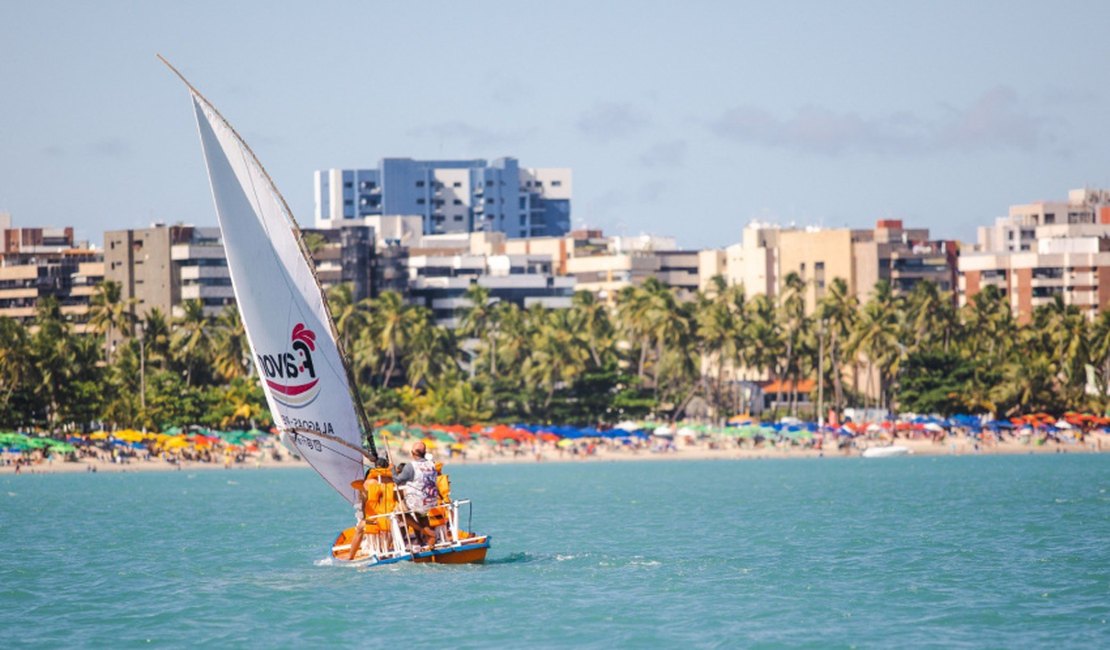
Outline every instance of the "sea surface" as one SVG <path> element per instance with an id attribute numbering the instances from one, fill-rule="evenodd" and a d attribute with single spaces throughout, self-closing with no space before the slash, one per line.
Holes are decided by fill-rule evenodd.
<path id="1" fill-rule="evenodd" d="M 310 470 L 292 469 L 113 474 L 0 476 L 0 647 L 127 647 L 142 646 L 411 648 L 542 647 L 873 647 L 1110 648 L 1110 455 L 1011 456 L 448 466 L 457 497 L 474 499 L 473 529 L 493 535 L 493 548 L 485 566 L 404 565 L 363 570 L 332 565 L 324 559 L 337 530 L 354 522 L 351 508 Z"/>

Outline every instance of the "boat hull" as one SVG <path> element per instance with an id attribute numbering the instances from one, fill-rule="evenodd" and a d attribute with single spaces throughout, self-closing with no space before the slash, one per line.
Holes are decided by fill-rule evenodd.
<path id="1" fill-rule="evenodd" d="M 896 446 L 876 447 L 872 447 L 863 451 L 861 455 L 865 458 L 878 458 L 904 456 L 912 454 L 912 450 L 906 447 L 894 445 Z"/>
<path id="2" fill-rule="evenodd" d="M 354 528 L 348 528 L 340 533 L 333 548 L 332 558 L 335 563 L 363 567 L 369 567 L 403 562 L 449 564 L 479 564 L 484 562 L 488 551 L 491 545 L 489 536 L 474 535 L 470 532 L 460 537 L 459 543 L 439 545 L 433 548 L 408 553 L 390 554 L 385 556 L 359 555 L 352 559 L 347 559 L 345 551 L 336 549 L 346 549 L 354 534 Z"/>

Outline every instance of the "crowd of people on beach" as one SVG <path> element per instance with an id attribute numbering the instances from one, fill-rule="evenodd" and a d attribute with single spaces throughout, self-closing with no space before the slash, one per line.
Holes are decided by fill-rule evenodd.
<path id="1" fill-rule="evenodd" d="M 500 462 L 606 460 L 671 457 L 704 458 L 856 455 L 871 447 L 899 444 L 911 446 L 915 453 L 937 454 L 1102 451 L 1107 426 L 1070 425 L 1063 419 L 1050 423 L 1046 420 L 1024 421 L 1006 426 L 974 426 L 969 422 L 929 422 L 890 421 L 832 427 L 797 421 L 766 423 L 747 421 L 738 426 L 720 427 L 695 423 L 677 424 L 629 423 L 621 427 L 603 429 L 548 426 L 405 426 L 397 422 L 381 426 L 375 432 L 386 444 L 408 449 L 419 440 L 439 457 L 456 462 Z M 257 467 L 296 463 L 300 458 L 284 450 L 275 434 L 257 431 L 252 434 L 207 432 L 201 433 L 157 433 L 126 432 L 68 436 L 64 443 L 36 444 L 46 438 L 19 434 L 4 434 L 10 446 L 15 436 L 25 436 L 19 445 L 0 448 L 0 470 L 27 472 L 72 471 L 76 468 L 122 471 L 143 468 L 179 469 L 185 467 Z"/>

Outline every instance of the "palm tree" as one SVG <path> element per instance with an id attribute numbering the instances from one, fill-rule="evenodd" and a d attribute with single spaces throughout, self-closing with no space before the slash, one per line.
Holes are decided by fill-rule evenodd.
<path id="1" fill-rule="evenodd" d="M 142 323 L 142 333 L 145 347 L 146 362 L 155 365 L 160 368 L 164 368 L 170 357 L 171 337 L 171 330 L 165 316 L 159 308 L 155 307 L 148 311 Z"/>
<path id="2" fill-rule="evenodd" d="M 1090 330 L 1089 341 L 1088 345 L 1091 357 L 1091 363 L 1094 368 L 1095 383 L 1097 387 L 1096 412 L 1104 413 L 1110 405 L 1107 398 L 1110 387 L 1110 311 L 1101 311 Z"/>
<path id="3" fill-rule="evenodd" d="M 373 303 L 373 316 L 375 323 L 372 332 L 376 342 L 376 346 L 383 358 L 380 374 L 382 387 L 388 387 L 407 343 L 408 327 L 411 317 L 411 310 L 403 301 L 399 293 L 388 291 L 381 294 Z"/>
<path id="4" fill-rule="evenodd" d="M 595 368 L 600 368 L 606 365 L 614 344 L 614 330 L 609 315 L 608 309 L 604 303 L 598 301 L 594 293 L 586 291 L 576 291 L 572 299 L 570 324 L 575 330 L 581 333 L 589 350 L 592 361 Z"/>
<path id="5" fill-rule="evenodd" d="M 464 313 L 459 328 L 459 335 L 480 340 L 489 364 L 489 371 L 491 378 L 496 379 L 498 375 L 497 366 L 497 350 L 498 326 L 496 305 L 497 301 L 492 299 L 488 288 L 482 286 L 476 282 L 472 282 L 463 296 L 471 305 Z"/>
<path id="6" fill-rule="evenodd" d="M 637 376 L 641 379 L 645 378 L 645 371 L 650 342 L 649 322 L 648 313 L 651 308 L 649 295 L 642 287 L 628 286 L 621 289 L 617 298 L 617 315 L 618 329 L 638 355 L 637 368 Z"/>
<path id="7" fill-rule="evenodd" d="M 191 386 L 195 368 L 206 364 L 212 353 L 211 328 L 211 321 L 204 311 L 203 303 L 197 298 L 183 302 L 183 315 L 176 320 L 177 328 L 171 339 L 171 345 L 178 359 L 186 367 L 186 386 Z"/>
<path id="8" fill-rule="evenodd" d="M 909 333 L 913 336 L 906 344 L 912 352 L 938 345 L 943 352 L 947 352 L 957 329 L 957 317 L 951 292 L 940 292 L 935 282 L 922 281 L 917 283 L 908 297 L 907 302 Z"/>
<path id="9" fill-rule="evenodd" d="M 859 303 L 858 299 L 849 292 L 847 284 L 843 278 L 833 278 L 817 307 L 817 318 L 822 324 L 822 332 L 829 337 L 826 348 L 834 389 L 834 407 L 839 415 L 845 406 L 842 381 L 843 375 L 843 365 L 846 359 L 846 346 L 856 325 Z"/>
<path id="10" fill-rule="evenodd" d="M 239 310 L 235 305 L 228 305 L 219 315 L 216 320 L 214 336 L 215 340 L 213 364 L 216 371 L 225 381 L 230 382 L 237 378 L 246 376 L 251 366 L 250 351 L 245 329 Z"/>
<path id="11" fill-rule="evenodd" d="M 523 373 L 529 382 L 544 389 L 546 397 L 542 406 L 545 410 L 549 407 L 556 391 L 560 386 L 570 384 L 584 372 L 589 358 L 589 352 L 583 339 L 577 336 L 571 326 L 569 310 L 560 309 L 546 312 L 544 321 L 539 324 L 531 340 L 531 353 L 524 364 Z"/>
<path id="12" fill-rule="evenodd" d="M 806 303 L 805 292 L 808 285 L 796 272 L 789 272 L 784 279 L 780 296 L 779 315 L 783 327 L 785 348 L 784 364 L 787 377 L 791 379 L 791 414 L 796 415 L 798 384 L 801 374 L 801 368 L 799 360 L 809 322 L 806 316 Z"/>
<path id="13" fill-rule="evenodd" d="M 1037 346 L 1031 339 L 1037 335 L 1028 331 L 1022 338 L 1022 348 L 1027 353 L 1016 356 L 1004 365 L 1001 382 L 992 387 L 989 392 L 992 401 L 1002 407 L 1008 415 L 1041 411 L 1055 411 L 1061 406 L 1054 397 L 1057 393 L 1056 388 L 1056 379 L 1060 369 L 1055 360 L 1049 355 L 1028 353 Z"/>
<path id="14" fill-rule="evenodd" d="M 132 316 L 130 309 L 134 303 L 134 299 L 123 301 L 122 296 L 122 289 L 120 283 L 113 281 L 104 281 L 97 285 L 90 302 L 88 323 L 96 334 L 105 336 L 105 358 L 110 360 L 112 353 L 112 344 L 113 334 L 116 330 L 124 336 L 130 336 Z"/>
<path id="15" fill-rule="evenodd" d="M 450 331 L 435 324 L 432 313 L 424 307 L 414 307 L 409 318 L 408 344 L 405 351 L 404 364 L 409 386 L 416 387 L 423 383 L 452 376 L 458 368 L 455 362 L 455 339 Z"/>
<path id="16" fill-rule="evenodd" d="M 1017 328 L 1008 302 L 995 285 L 987 285 L 961 309 L 964 328 L 965 353 L 969 359 L 977 359 L 982 364 L 1003 364 L 1017 339 Z"/>
<path id="17" fill-rule="evenodd" d="M 1086 386 L 1086 369 L 1091 357 L 1088 345 L 1089 339 L 1089 323 L 1076 306 L 1065 304 L 1062 296 L 1056 295 L 1051 303 L 1037 308 L 1034 313 L 1032 323 L 1034 330 L 1045 334 L 1045 353 L 1050 355 L 1061 374 L 1063 396 L 1066 402 L 1080 409 Z"/>
<path id="18" fill-rule="evenodd" d="M 782 360 L 785 346 L 781 325 L 776 315 L 774 301 L 765 294 L 759 294 L 747 303 L 748 310 L 745 316 L 747 336 L 751 343 L 749 358 L 750 364 L 760 372 L 762 376 L 775 380 L 779 379 Z M 782 396 L 777 396 L 779 402 Z"/>
<path id="19" fill-rule="evenodd" d="M 349 282 L 337 284 L 328 290 L 327 301 L 335 323 L 344 350 L 351 351 L 354 342 L 360 334 L 369 324 L 370 316 L 368 311 L 371 304 L 369 300 L 355 300 L 354 291 L 354 284 Z"/>
<path id="20" fill-rule="evenodd" d="M 0 316 L 0 414 L 5 412 L 10 399 L 15 391 L 32 381 L 31 376 L 34 366 L 30 351 L 30 344 L 26 328 L 10 318 Z"/>
<path id="21" fill-rule="evenodd" d="M 45 407 L 45 421 L 50 430 L 56 430 L 61 402 L 71 374 L 75 368 L 73 350 L 70 341 L 71 336 L 70 327 L 63 317 L 57 300 L 51 296 L 39 300 L 34 324 L 35 330 L 31 340 L 31 348 L 39 373 L 40 384 L 36 392 L 41 404 Z"/>
<path id="22" fill-rule="evenodd" d="M 896 373 L 898 365 L 904 353 L 904 347 L 900 341 L 899 316 L 902 312 L 901 301 L 893 292 L 889 283 L 884 280 L 877 282 L 870 298 L 864 307 L 856 328 L 848 344 L 848 349 L 852 355 L 861 354 L 867 359 L 869 365 L 879 373 L 879 382 L 877 403 L 880 407 L 885 404 L 890 379 Z M 872 373 L 869 371 L 867 380 L 868 392 L 870 392 Z"/>
<path id="23" fill-rule="evenodd" d="M 740 328 L 736 313 L 733 309 L 733 303 L 724 280 L 720 275 L 711 280 L 715 289 L 709 298 L 699 293 L 695 308 L 696 337 L 710 366 L 715 372 L 714 386 L 711 392 L 711 399 L 719 420 L 723 414 L 723 378 L 725 366 L 733 363 L 739 356 L 737 332 Z"/>

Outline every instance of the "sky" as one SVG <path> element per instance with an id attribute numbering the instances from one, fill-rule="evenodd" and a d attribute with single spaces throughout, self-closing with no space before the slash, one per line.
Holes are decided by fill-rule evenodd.
<path id="1" fill-rule="evenodd" d="M 1110 186 L 1110 3 L 1080 2 L 617 2 L 418 2 L 206 2 L 6 2 L 0 3 L 0 208 L 19 226 L 74 226 L 79 237 L 101 246 L 103 230 L 148 226 L 152 221 L 216 224 L 190 101 L 182 84 L 154 57 L 163 54 L 220 110 L 252 147 L 304 226 L 313 220 L 313 170 L 375 167 L 383 156 L 433 159 L 517 157 L 527 167 L 570 167 L 573 171 L 572 224 L 628 235 L 672 235 L 685 247 L 719 247 L 740 241 L 742 227 L 754 219 L 788 225 L 871 227 L 877 219 L 899 218 L 940 238 L 974 241 L 976 226 L 989 225 L 1013 204 L 1065 199 L 1069 188 Z"/>

